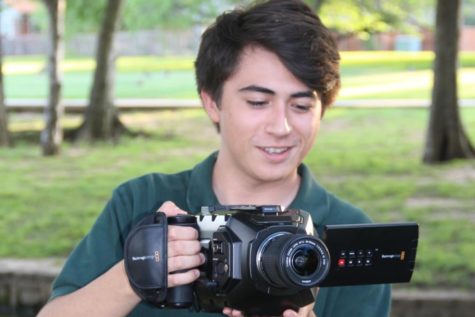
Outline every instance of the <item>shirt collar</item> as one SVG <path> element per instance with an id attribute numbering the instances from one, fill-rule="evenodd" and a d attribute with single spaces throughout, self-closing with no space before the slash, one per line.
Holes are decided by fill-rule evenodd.
<path id="1" fill-rule="evenodd" d="M 301 178 L 300 187 L 295 198 L 288 208 L 291 209 L 300 209 L 309 212 L 312 216 L 313 224 L 322 224 L 329 213 L 329 199 L 327 191 L 317 183 L 311 171 L 305 164 L 301 164 L 298 168 L 298 172 Z"/>
<path id="2" fill-rule="evenodd" d="M 203 161 L 194 167 L 191 173 L 186 199 L 187 199 L 188 210 L 194 213 L 199 213 L 202 206 L 213 206 L 219 204 L 217 198 L 214 193 L 212 182 L 213 168 L 216 161 L 218 152 L 214 152 Z"/>

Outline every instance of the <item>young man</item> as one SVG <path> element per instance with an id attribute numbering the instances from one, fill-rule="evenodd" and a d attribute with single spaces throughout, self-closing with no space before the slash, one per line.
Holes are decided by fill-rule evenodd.
<path id="1" fill-rule="evenodd" d="M 130 230 L 144 215 L 158 208 L 169 216 L 187 212 L 198 213 L 201 206 L 221 204 L 271 204 L 310 211 L 318 233 L 322 232 L 323 225 L 330 224 L 370 222 L 369 218 L 359 210 L 333 196 L 316 183 L 310 171 L 302 162 L 314 143 L 325 109 L 331 105 L 339 88 L 339 55 L 330 33 L 301 0 L 274 0 L 260 3 L 245 10 L 237 10 L 221 15 L 204 34 L 196 62 L 197 85 L 203 105 L 209 117 L 218 128 L 221 139 L 221 148 L 191 170 L 172 175 L 150 174 L 130 181 L 118 187 L 90 232 L 72 253 L 53 286 L 52 300 L 42 309 L 41 316 L 186 316 L 190 311 L 157 309 L 142 302 L 130 286 L 123 264 L 123 244 Z M 315 303 L 300 309 L 298 316 L 340 317 L 355 316 L 380 317 L 389 315 L 390 290 L 388 285 L 321 288 Z M 182 269 L 186 271 L 168 275 L 168 287 L 190 283 L 198 277 L 197 266 L 204 262 L 195 230 L 191 228 L 169 226 L 168 269 L 170 274 Z M 225 307 L 223 313 L 232 316 L 240 316 L 240 312 Z M 296 316 L 297 312 L 287 310 L 283 316 Z"/>

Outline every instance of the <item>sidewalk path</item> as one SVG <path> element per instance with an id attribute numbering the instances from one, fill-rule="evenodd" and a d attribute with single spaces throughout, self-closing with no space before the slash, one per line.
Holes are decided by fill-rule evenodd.
<path id="1" fill-rule="evenodd" d="M 60 270 L 65 259 L 0 259 L 0 306 L 18 307 L 32 307 L 37 310 L 47 301 L 50 291 L 51 283 Z M 392 311 L 391 317 L 472 317 L 475 310 L 475 291 L 467 292 L 448 290 L 407 290 L 398 285 L 393 292 Z"/>

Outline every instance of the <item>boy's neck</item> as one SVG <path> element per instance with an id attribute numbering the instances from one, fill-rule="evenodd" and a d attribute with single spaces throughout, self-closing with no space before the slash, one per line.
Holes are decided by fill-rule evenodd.
<path id="1" fill-rule="evenodd" d="M 300 185 L 300 177 L 297 172 L 284 179 L 271 182 L 260 182 L 247 177 L 241 173 L 237 173 L 232 168 L 228 168 L 221 165 L 218 159 L 214 167 L 212 180 L 214 192 L 220 204 L 225 205 L 242 204 L 265 205 L 280 205 L 287 207 L 291 204 L 297 195 Z"/>

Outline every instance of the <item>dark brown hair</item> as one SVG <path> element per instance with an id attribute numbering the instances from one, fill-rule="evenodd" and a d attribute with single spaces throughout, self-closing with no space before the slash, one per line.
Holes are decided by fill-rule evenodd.
<path id="1" fill-rule="evenodd" d="M 216 20 L 203 34 L 201 43 L 195 64 L 197 86 L 198 92 L 205 91 L 219 104 L 224 83 L 232 74 L 238 65 L 240 56 L 244 48 L 250 45 L 260 46 L 276 54 L 291 73 L 309 87 L 317 92 L 322 101 L 323 110 L 332 104 L 340 87 L 339 64 L 340 59 L 336 44 L 329 30 L 323 25 L 321 21 L 303 1 L 297 0 L 270 0 L 258 2 L 254 5 L 246 9 L 237 9 L 222 14 Z"/>

